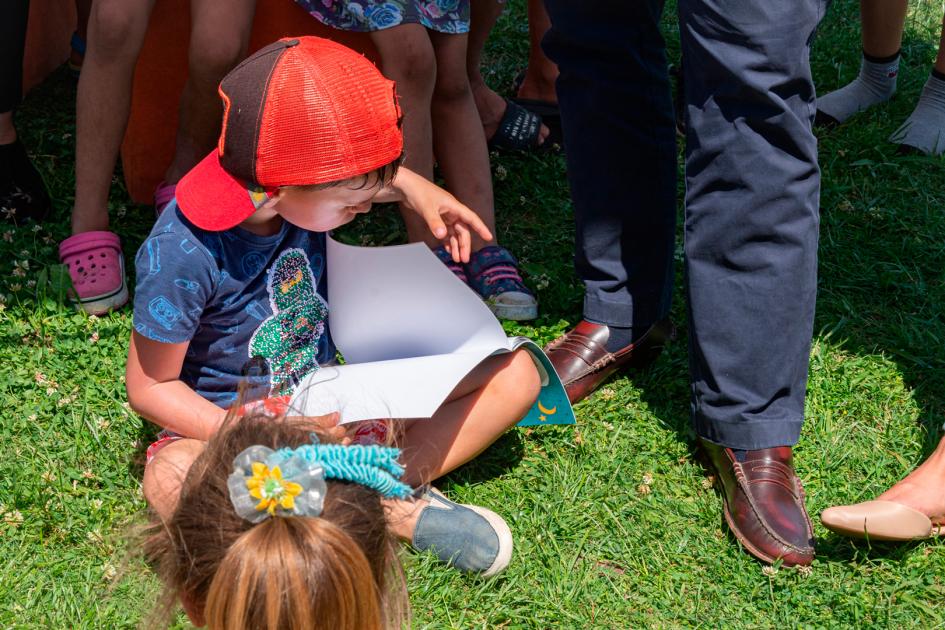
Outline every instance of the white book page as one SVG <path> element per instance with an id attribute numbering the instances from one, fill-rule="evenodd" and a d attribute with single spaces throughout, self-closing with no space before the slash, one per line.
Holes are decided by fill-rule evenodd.
<path id="1" fill-rule="evenodd" d="M 339 411 L 342 423 L 389 418 L 430 418 L 461 381 L 487 357 L 522 347 L 531 355 L 543 380 L 539 398 L 520 423 L 525 425 L 574 423 L 574 414 L 565 392 L 552 366 L 539 347 L 525 338 L 509 339 L 495 317 L 478 296 L 451 273 L 423 243 L 380 248 L 363 248 L 344 245 L 328 238 L 327 255 L 330 333 L 346 361 L 344 365 L 323 367 L 306 377 L 297 387 L 290 404 L 294 412 L 311 417 Z"/>
<path id="2" fill-rule="evenodd" d="M 477 352 L 470 352 L 324 367 L 305 378 L 297 388 L 290 404 L 294 413 L 307 416 L 323 415 L 335 411 L 340 412 L 341 424 L 372 419 L 395 418 L 430 418 L 459 382 L 484 359 L 492 353 L 486 350 Z"/>
<path id="3" fill-rule="evenodd" d="M 501 326 L 489 309 L 476 294 L 450 272 L 423 243 L 384 247 L 355 247 L 342 244 L 328 237 L 327 256 L 329 323 L 332 339 L 348 364 L 467 352 L 486 356 L 499 349 L 510 349 L 509 341 Z"/>

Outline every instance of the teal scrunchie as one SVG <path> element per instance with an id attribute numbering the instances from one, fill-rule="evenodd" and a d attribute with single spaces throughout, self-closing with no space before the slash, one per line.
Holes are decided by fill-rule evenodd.
<path id="1" fill-rule="evenodd" d="M 251 522 L 258 523 L 275 514 L 309 516 L 318 516 L 322 513 L 327 488 L 326 479 L 350 481 L 371 488 L 386 498 L 408 498 L 414 490 L 399 480 L 405 470 L 397 460 L 400 454 L 399 449 L 374 445 L 367 446 L 357 445 L 319 444 L 315 443 L 294 448 L 282 448 L 277 451 L 261 445 L 254 445 L 244 450 L 234 459 L 233 470 L 227 481 L 229 495 L 237 515 Z"/>

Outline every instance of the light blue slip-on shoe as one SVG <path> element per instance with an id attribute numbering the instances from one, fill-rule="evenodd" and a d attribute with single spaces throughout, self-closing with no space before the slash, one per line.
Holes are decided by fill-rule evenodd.
<path id="1" fill-rule="evenodd" d="M 413 535 L 412 547 L 420 551 L 431 551 L 442 561 L 464 572 L 478 573 L 485 577 L 496 575 L 506 569 L 510 562 L 513 550 L 513 539 L 509 527 L 499 515 L 487 509 L 478 506 L 458 504 L 449 500 L 434 488 L 428 486 L 422 489 L 418 499 L 429 501 L 429 505 L 421 510 Z"/>

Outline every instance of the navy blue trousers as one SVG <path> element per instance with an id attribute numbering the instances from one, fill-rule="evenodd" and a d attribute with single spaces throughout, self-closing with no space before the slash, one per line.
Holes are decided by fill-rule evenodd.
<path id="1" fill-rule="evenodd" d="M 685 248 L 689 324 L 692 417 L 698 435 L 731 448 L 753 449 L 796 444 L 802 423 L 816 292 L 819 185 L 816 142 L 811 130 L 815 94 L 809 67 L 809 47 L 827 0 L 679 0 L 680 33 L 683 53 L 687 104 Z M 586 287 L 585 318 L 641 330 L 668 312 L 671 287 L 675 199 L 674 131 L 663 41 L 659 33 L 660 1 L 545 0 L 553 26 L 542 45 L 561 73 L 557 86 L 576 223 L 576 268 Z"/>
<path id="2" fill-rule="evenodd" d="M 546 0 L 553 24 L 542 45 L 559 67 L 558 92 L 566 151 L 567 169 L 576 220 L 575 269 L 586 285 L 584 316 L 590 320 L 642 330 L 669 312 L 673 276 L 672 261 L 674 248 L 676 183 L 676 151 L 672 105 L 663 41 L 659 31 L 660 10 L 655 1 Z"/>

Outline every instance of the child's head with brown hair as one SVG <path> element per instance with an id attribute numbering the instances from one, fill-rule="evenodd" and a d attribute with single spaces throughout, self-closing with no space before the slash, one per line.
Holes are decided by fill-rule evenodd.
<path id="1" fill-rule="evenodd" d="M 192 224 L 207 231 L 223 231 L 244 223 L 261 220 L 257 213 L 276 207 L 266 202 L 276 200 L 284 219 L 307 230 L 326 231 L 343 224 L 370 207 L 370 200 L 394 179 L 403 153 L 402 112 L 397 100 L 394 83 L 383 76 L 378 68 L 362 55 L 331 40 L 310 36 L 281 39 L 255 52 L 224 77 L 218 87 L 224 110 L 218 146 L 179 181 L 176 190 L 177 206 Z"/>
<path id="2" fill-rule="evenodd" d="M 176 510 L 168 522 L 154 523 L 144 551 L 165 584 L 164 613 L 168 612 L 178 596 L 194 623 L 214 629 L 304 630 L 318 628 L 362 630 L 398 625 L 405 607 L 403 580 L 393 543 L 387 531 L 381 493 L 401 492 L 405 487 L 383 471 L 366 471 L 374 454 L 395 461 L 396 449 L 312 444 L 311 426 L 298 421 L 260 416 L 232 421 L 214 437 L 191 467 L 184 482 Z M 365 474 L 377 474 L 381 481 L 365 481 Z M 255 455 L 269 452 L 268 466 Z M 361 481 L 341 481 L 350 477 Z"/>

